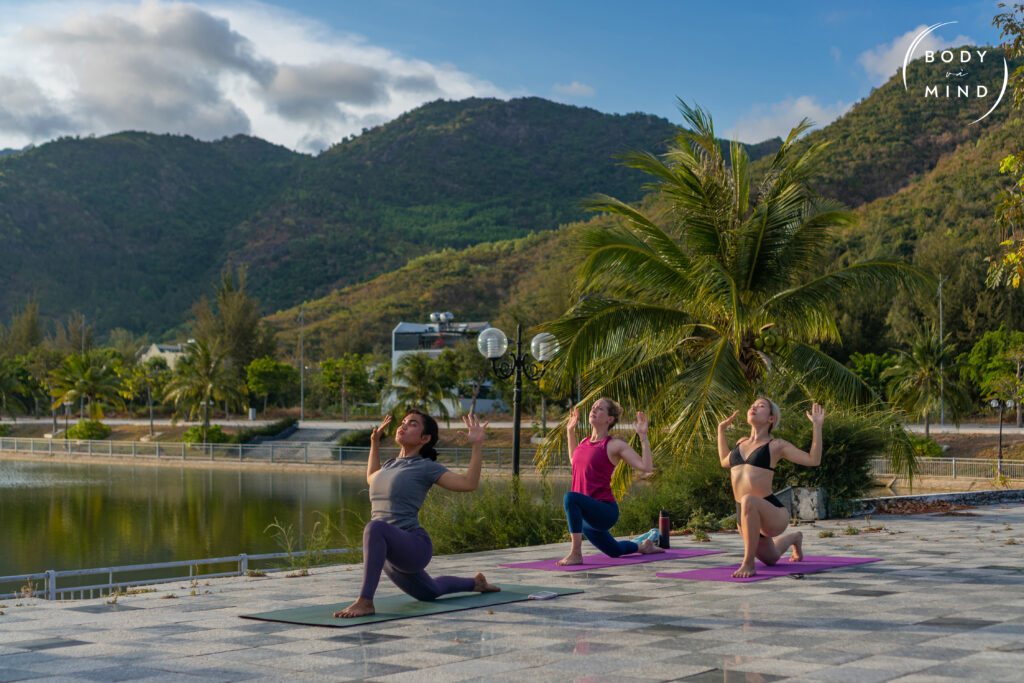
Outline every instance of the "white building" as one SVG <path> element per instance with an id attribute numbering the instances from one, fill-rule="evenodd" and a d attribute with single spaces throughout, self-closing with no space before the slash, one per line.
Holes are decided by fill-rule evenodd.
<path id="1" fill-rule="evenodd" d="M 169 369 L 174 370 L 177 363 L 185 354 L 185 344 L 157 344 L 153 343 L 139 355 L 139 362 L 144 363 L 150 359 L 156 357 L 163 357 L 166 361 Z"/>
<path id="2" fill-rule="evenodd" d="M 464 340 L 475 344 L 478 334 L 490 326 L 488 322 L 454 322 L 454 315 L 448 312 L 430 314 L 431 323 L 422 323 L 399 322 L 392 332 L 392 343 L 391 356 L 392 370 L 397 369 L 398 363 L 403 356 L 414 353 L 424 354 L 433 359 L 438 358 L 445 349 L 453 347 Z M 477 398 L 477 411 L 481 413 L 490 412 L 493 408 L 503 408 L 501 401 Z M 468 411 L 471 403 L 470 399 L 462 398 L 457 409 L 454 398 L 448 408 L 452 416 Z M 388 397 L 384 404 L 391 403 L 392 398 Z"/>

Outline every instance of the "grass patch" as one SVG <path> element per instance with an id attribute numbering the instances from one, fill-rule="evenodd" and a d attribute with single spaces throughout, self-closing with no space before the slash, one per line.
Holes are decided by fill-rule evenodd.
<path id="1" fill-rule="evenodd" d="M 818 534 L 818 538 L 831 538 L 835 536 L 835 533 L 831 530 L 820 530 Z"/>

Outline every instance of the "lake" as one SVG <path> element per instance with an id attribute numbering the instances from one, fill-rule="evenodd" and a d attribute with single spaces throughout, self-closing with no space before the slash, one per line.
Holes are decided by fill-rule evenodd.
<path id="1" fill-rule="evenodd" d="M 344 538 L 359 539 L 370 509 L 364 475 L 349 473 L 226 470 L 0 461 L 0 575 L 182 560 L 281 551 L 265 528 L 276 520 L 293 525 L 297 533 L 307 533 L 322 513 L 343 531 L 331 547 L 343 547 Z"/>

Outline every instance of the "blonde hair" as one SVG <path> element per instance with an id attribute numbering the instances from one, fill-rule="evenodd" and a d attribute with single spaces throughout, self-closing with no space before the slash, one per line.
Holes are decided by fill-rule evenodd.
<path id="1" fill-rule="evenodd" d="M 606 409 L 608 413 L 613 419 L 613 420 L 609 427 L 614 426 L 617 422 L 622 413 L 622 407 L 614 400 L 608 397 L 603 397 L 597 400 L 606 402 Z"/>
<path id="2" fill-rule="evenodd" d="M 762 396 L 755 400 L 764 400 L 770 405 L 770 414 L 776 418 L 773 424 L 769 426 L 769 433 L 780 426 L 781 422 L 781 412 L 779 406 L 774 402 L 772 400 Z"/>

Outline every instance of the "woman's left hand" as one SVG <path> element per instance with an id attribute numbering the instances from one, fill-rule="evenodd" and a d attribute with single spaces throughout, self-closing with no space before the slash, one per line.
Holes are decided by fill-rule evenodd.
<path id="1" fill-rule="evenodd" d="M 475 414 L 471 414 L 467 416 L 462 416 L 462 419 L 467 428 L 465 435 L 471 443 L 482 443 L 485 437 L 485 430 L 489 422 L 481 423 Z"/>
<path id="2" fill-rule="evenodd" d="M 820 427 L 824 420 L 825 415 L 823 407 L 818 403 L 814 403 L 810 412 L 805 412 L 806 417 L 816 426 Z"/>
<path id="3" fill-rule="evenodd" d="M 642 438 L 647 436 L 648 432 L 648 417 L 641 411 L 637 411 L 634 426 L 636 433 Z"/>

